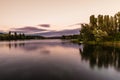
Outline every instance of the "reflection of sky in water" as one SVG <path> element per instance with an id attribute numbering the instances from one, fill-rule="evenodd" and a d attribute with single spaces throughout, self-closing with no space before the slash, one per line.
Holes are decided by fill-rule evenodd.
<path id="1" fill-rule="evenodd" d="M 113 68 L 101 68 L 101 70 L 100 71 L 97 67 L 93 69 L 91 69 L 89 65 L 89 61 L 85 61 L 81 59 L 85 57 L 82 53 L 81 55 L 81 52 L 84 52 L 83 45 L 79 45 L 71 43 L 66 41 L 58 40 L 32 40 L 30 41 L 25 41 L 7 42 L 0 42 L 0 76 L 1 74 L 0 79 L 5 78 L 11 78 L 16 79 L 18 78 L 22 80 L 35 80 L 35 78 L 41 79 L 54 80 L 53 78 L 55 78 L 55 80 L 78 80 L 82 79 L 83 80 L 111 80 L 115 79 L 116 80 L 119 78 L 120 78 L 118 72 Z"/>

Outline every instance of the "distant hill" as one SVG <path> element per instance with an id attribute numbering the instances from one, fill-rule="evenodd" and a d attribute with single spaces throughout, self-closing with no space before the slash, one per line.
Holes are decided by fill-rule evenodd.
<path id="1" fill-rule="evenodd" d="M 52 27 L 48 24 L 41 24 L 37 27 L 33 26 L 27 26 L 19 28 L 15 28 L 11 29 L 12 32 L 25 33 L 27 35 L 34 35 L 35 37 L 35 35 L 39 36 L 50 37 L 57 37 L 55 36 L 59 37 L 63 35 L 72 35 L 79 34 L 80 29 L 79 26 L 80 28 L 80 23 L 76 23 L 78 24 L 69 25 L 68 28 L 67 26 L 65 30 L 62 30 L 58 31 L 46 29 L 47 28 Z M 38 27 L 41 26 L 45 28 Z M 73 28 L 75 29 L 72 29 Z"/>
<path id="2" fill-rule="evenodd" d="M 1 31 L 0 30 L 0 34 L 7 34 L 5 32 Z"/>
<path id="3" fill-rule="evenodd" d="M 57 31 L 53 31 L 41 33 L 37 33 L 33 35 L 39 35 L 47 37 L 53 37 L 57 36 L 68 35 L 79 34 L 80 29 L 74 29 L 72 30 L 67 30 Z"/>

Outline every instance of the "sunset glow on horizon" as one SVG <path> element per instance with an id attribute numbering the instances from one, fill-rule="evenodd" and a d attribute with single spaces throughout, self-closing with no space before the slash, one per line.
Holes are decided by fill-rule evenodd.
<path id="1" fill-rule="evenodd" d="M 8 30 L 12 28 L 15 28 L 27 26 L 34 26 L 39 27 L 35 25 L 42 24 L 48 24 L 55 25 L 55 26 L 48 28 L 51 30 L 57 30 L 68 29 L 72 29 L 71 27 L 67 27 L 67 26 L 78 23 L 88 23 L 89 21 L 89 16 L 93 14 L 94 14 L 97 16 L 99 14 L 106 14 L 113 15 L 118 12 L 119 12 L 120 8 L 120 4 L 119 6 L 120 0 L 0 0 L 0 30 Z"/>

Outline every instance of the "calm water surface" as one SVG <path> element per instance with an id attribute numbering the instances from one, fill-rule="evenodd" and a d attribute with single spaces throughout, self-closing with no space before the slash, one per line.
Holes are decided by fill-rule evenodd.
<path id="1" fill-rule="evenodd" d="M 108 47 L 104 46 L 86 45 L 80 45 L 71 43 L 67 41 L 57 40 L 32 40 L 28 41 L 22 41 L 4 42 L 0 42 L 0 80 L 120 80 L 120 48 Z"/>

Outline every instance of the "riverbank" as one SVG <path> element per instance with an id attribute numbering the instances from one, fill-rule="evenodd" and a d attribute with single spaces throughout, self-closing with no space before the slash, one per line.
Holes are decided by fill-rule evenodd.
<path id="1" fill-rule="evenodd" d="M 90 41 L 85 42 L 81 41 L 80 41 L 77 39 L 71 39 L 71 42 L 81 44 L 86 44 L 95 45 L 99 45 L 112 46 L 120 47 L 120 41 L 106 41 L 102 42 Z"/>
<path id="2" fill-rule="evenodd" d="M 83 42 L 84 41 L 80 41 L 77 39 L 73 39 L 69 40 L 73 43 L 75 43 L 82 44 Z"/>

